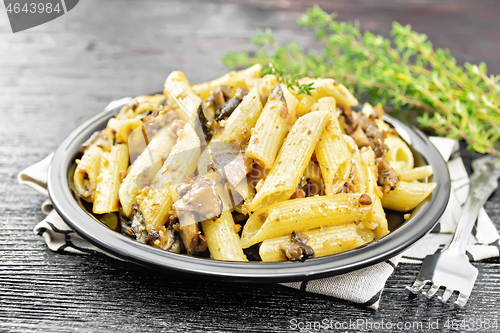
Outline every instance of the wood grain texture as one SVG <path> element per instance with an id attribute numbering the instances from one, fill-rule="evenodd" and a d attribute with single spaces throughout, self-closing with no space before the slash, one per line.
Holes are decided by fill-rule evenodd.
<path id="1" fill-rule="evenodd" d="M 278 285 L 250 285 L 209 282 L 176 277 L 106 258 L 52 253 L 32 230 L 36 223 L 44 217 L 39 208 L 44 199 L 33 191 L 17 184 L 16 173 L 50 153 L 73 128 L 99 111 L 112 99 L 160 90 L 168 73 L 174 69 L 184 71 L 192 83 L 216 77 L 226 71 L 219 58 L 230 50 L 252 49 L 250 40 L 256 29 L 272 28 L 278 40 L 287 41 L 294 39 L 307 46 L 315 45 L 309 32 L 296 27 L 295 22 L 300 13 L 314 2 L 285 0 L 273 2 L 261 0 L 237 1 L 109 1 L 83 0 L 67 15 L 28 31 L 12 34 L 4 13 L 0 22 L 0 117 L 2 123 L 0 137 L 0 331 L 5 332 L 113 332 L 204 331 L 285 332 L 291 329 L 290 320 L 309 321 L 363 319 L 373 322 L 422 321 L 439 320 L 442 327 L 446 320 L 500 319 L 500 260 L 496 258 L 476 263 L 480 274 L 466 310 L 458 310 L 437 300 L 411 296 L 404 289 L 417 275 L 419 267 L 415 265 L 400 265 L 388 281 L 377 312 L 343 301 L 293 290 Z M 486 62 L 493 74 L 500 74 L 500 19 L 500 3 L 492 1 L 331 1 L 321 0 L 320 4 L 328 11 L 337 10 L 342 20 L 360 19 L 362 27 L 387 35 L 393 20 L 412 25 L 415 30 L 428 34 L 435 46 L 450 48 L 459 61 Z M 500 190 L 485 205 L 496 226 L 500 228 Z"/>

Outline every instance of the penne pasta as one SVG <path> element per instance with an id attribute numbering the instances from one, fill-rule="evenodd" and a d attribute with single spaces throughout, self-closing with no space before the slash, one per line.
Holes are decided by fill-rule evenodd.
<path id="1" fill-rule="evenodd" d="M 414 160 L 413 155 L 410 149 L 406 143 L 400 138 L 396 136 L 389 134 L 385 139 L 384 143 L 388 146 L 389 150 L 387 152 L 386 158 L 389 162 L 391 166 L 399 173 L 410 170 L 414 167 Z"/>
<path id="2" fill-rule="evenodd" d="M 338 112 L 337 114 L 335 99 L 331 97 L 324 97 L 312 106 L 312 110 L 328 110 L 332 115 L 330 121 L 326 127 L 315 150 L 317 158 L 325 184 L 325 193 L 329 195 L 337 193 L 340 188 L 348 180 L 352 165 L 352 152 L 349 148 L 341 131 L 338 119 Z"/>
<path id="3" fill-rule="evenodd" d="M 295 121 L 295 109 L 298 102 L 296 98 L 291 94 L 285 85 L 276 85 L 261 113 L 253 130 L 250 138 L 248 146 L 245 152 L 248 156 L 259 162 L 266 168 L 271 168 L 278 152 L 290 127 Z"/>
<path id="4" fill-rule="evenodd" d="M 210 144 L 205 147 L 205 148 L 201 153 L 198 160 L 198 167 L 197 165 L 198 174 L 203 175 L 205 175 L 212 171 L 213 171 L 212 159 L 211 158 Z"/>
<path id="5" fill-rule="evenodd" d="M 189 124 L 185 124 L 185 126 L 177 132 L 178 138 L 176 143 L 171 150 L 169 155 L 162 167 L 155 177 L 155 183 L 158 183 L 160 188 L 167 186 L 172 189 L 174 197 L 176 196 L 175 191 L 175 187 L 183 181 L 189 176 L 193 176 L 196 169 L 198 160 L 200 153 L 200 140 L 193 126 Z"/>
<path id="6" fill-rule="evenodd" d="M 296 117 L 300 117 L 311 111 L 313 106 L 316 101 L 312 95 L 304 94 L 300 94 L 296 96 L 298 101 L 298 103 L 296 109 Z"/>
<path id="7" fill-rule="evenodd" d="M 137 128 L 142 126 L 143 122 L 139 119 L 134 118 L 130 119 L 123 119 L 111 118 L 108 123 L 107 127 L 112 129 L 115 133 L 115 141 L 118 143 L 128 144 L 129 137 L 133 131 Z"/>
<path id="8" fill-rule="evenodd" d="M 358 227 L 353 223 L 350 224 L 336 225 L 304 231 L 302 233 L 307 239 L 306 245 L 313 249 L 315 257 L 321 257 L 349 250 L 365 244 L 367 242 L 358 232 Z M 287 254 L 287 250 L 294 245 L 291 241 L 291 236 L 288 235 L 264 240 L 259 249 L 259 254 L 262 260 L 272 262 L 288 260 Z"/>
<path id="9" fill-rule="evenodd" d="M 225 147 L 222 144 L 214 145 L 212 143 L 221 142 L 233 143 L 241 147 L 247 144 L 250 138 L 251 132 L 257 122 L 262 110 L 262 105 L 259 94 L 259 87 L 254 86 L 223 125 L 225 126 L 213 136 L 210 144 L 200 157 L 198 165 L 199 173 L 203 175 L 207 173 L 212 169 L 213 161 L 212 157 L 210 153 L 212 147 L 216 148 L 220 146 Z M 248 184 L 246 178 L 237 184 L 232 184 L 234 193 L 233 196 L 234 201 L 240 203 L 242 198 L 246 202 L 250 202 L 253 198 L 255 191 Z M 271 77 L 261 79 L 265 84 L 270 83 Z M 235 197 L 239 195 L 241 199 Z"/>
<path id="10" fill-rule="evenodd" d="M 331 116 L 328 111 L 317 111 L 319 112 L 310 113 L 298 119 L 293 126 L 282 147 L 271 170 L 266 179 L 262 187 L 257 193 L 248 207 L 250 211 L 254 211 L 261 207 L 277 202 L 288 199 L 294 193 L 306 167 L 310 160 L 315 147 L 325 127 L 326 123 L 330 120 Z"/>
<path id="11" fill-rule="evenodd" d="M 76 160 L 77 166 L 73 178 L 77 195 L 87 201 L 91 201 L 91 198 L 98 184 L 98 176 L 100 171 L 101 159 L 103 152 L 101 148 L 96 145 L 91 145 L 85 152 L 80 160 Z"/>
<path id="12" fill-rule="evenodd" d="M 410 211 L 428 197 L 437 185 L 436 183 L 427 183 L 398 181 L 395 189 L 384 194 L 382 198 L 382 204 L 384 208 L 404 212 Z"/>
<path id="13" fill-rule="evenodd" d="M 202 221 L 201 224 L 205 235 L 207 239 L 207 244 L 211 258 L 220 260 L 237 261 L 248 261 L 243 251 L 237 229 L 230 210 L 231 206 L 229 195 L 225 187 L 221 183 L 217 183 L 217 191 L 224 205 L 224 211 L 219 218 L 209 219 Z"/>
<path id="14" fill-rule="evenodd" d="M 206 98 L 209 97 L 212 91 L 218 88 L 222 85 L 226 85 L 236 87 L 240 87 L 251 88 L 251 86 L 248 86 L 247 82 L 255 83 L 252 79 L 260 78 L 261 74 L 262 67 L 259 63 L 246 69 L 239 71 L 235 71 L 228 73 L 221 77 L 214 80 L 210 81 L 200 84 L 196 84 L 192 86 L 193 91 L 197 94 L 202 98 Z"/>
<path id="15" fill-rule="evenodd" d="M 165 102 L 165 96 L 160 94 L 154 95 L 148 95 L 138 96 L 130 101 L 125 105 L 122 108 L 115 118 L 118 119 L 128 119 L 140 117 L 141 113 L 151 110 L 156 110 L 159 106 Z"/>
<path id="16" fill-rule="evenodd" d="M 169 154 L 176 141 L 176 130 L 180 122 L 176 121 L 162 129 L 156 134 L 146 148 L 132 165 L 126 177 L 123 181 L 119 190 L 119 198 L 125 215 L 130 216 L 132 212 L 132 204 L 136 203 L 136 198 L 144 187 L 150 184 L 158 171 L 161 169 L 164 157 Z"/>
<path id="17" fill-rule="evenodd" d="M 372 209 L 365 220 L 363 220 L 364 225 L 371 230 L 374 230 L 375 235 L 375 239 L 379 239 L 389 233 L 388 226 L 388 222 L 383 209 L 381 199 L 383 194 L 377 184 L 377 170 L 375 164 L 375 154 L 370 147 L 365 147 L 361 150 L 360 157 L 364 169 L 366 185 L 366 192 L 374 195 L 375 201 Z"/>
<path id="18" fill-rule="evenodd" d="M 429 177 L 433 175 L 433 170 L 431 165 L 424 165 L 426 166 L 417 167 L 409 170 L 403 171 L 400 174 L 401 180 L 407 181 L 411 181 L 423 179 Z"/>
<path id="19" fill-rule="evenodd" d="M 200 141 L 194 129 L 190 124 L 186 124 L 183 129 L 177 132 L 178 138 L 176 143 L 171 150 L 169 155 L 162 167 L 156 174 L 151 185 L 145 188 L 137 198 L 137 202 L 140 207 L 147 225 L 152 228 L 157 229 L 164 225 L 170 215 L 170 211 L 174 200 L 179 198 L 175 187 L 182 182 L 188 176 L 193 175 L 196 169 L 200 148 Z"/>
<path id="20" fill-rule="evenodd" d="M 198 109 L 202 101 L 200 97 L 194 92 L 184 74 L 178 71 L 173 71 L 167 78 L 164 85 L 164 93 L 167 98 L 175 108 L 179 118 L 189 123 L 194 125 L 196 118 Z"/>
<path id="21" fill-rule="evenodd" d="M 248 208 L 248 204 L 252 201 L 255 195 L 255 189 L 247 178 L 246 178 L 237 185 L 237 186 L 231 189 L 232 200 L 235 204 L 235 210 L 246 215 L 249 214 Z"/>
<path id="22" fill-rule="evenodd" d="M 353 106 L 358 105 L 358 101 L 350 92 L 347 88 L 336 80 L 332 79 L 320 79 L 322 78 L 314 79 L 307 78 L 299 80 L 300 83 L 313 83 L 311 92 L 314 99 L 318 100 L 321 98 L 329 96 L 335 98 L 338 105 Z"/>
<path id="23" fill-rule="evenodd" d="M 360 199 L 364 194 L 339 194 L 334 196 L 319 196 L 283 201 L 260 209 L 250 216 L 243 230 L 241 240 L 243 248 L 247 248 L 268 238 L 273 238 L 299 231 L 308 230 L 325 226 L 349 223 L 356 221 L 361 221 L 368 214 L 372 207 L 372 204 L 361 204 Z"/>
<path id="24" fill-rule="evenodd" d="M 129 159 L 127 146 L 124 144 L 117 144 L 112 147 L 110 152 L 104 153 L 101 159 L 100 173 L 98 177 L 98 182 L 93 202 L 93 212 L 97 214 L 102 214 L 119 211 L 119 207 L 118 192 L 121 180 L 125 177 Z"/>
<path id="25" fill-rule="evenodd" d="M 389 232 L 388 223 L 385 212 L 383 208 L 382 202 L 380 198 L 376 198 L 373 206 L 372 210 L 369 215 L 368 218 L 375 223 L 376 223 L 376 227 L 374 229 L 370 228 L 374 231 L 375 239 L 379 239 L 388 234 Z"/>
<path id="26" fill-rule="evenodd" d="M 355 145 L 353 145 L 352 164 L 352 176 L 351 180 L 354 186 L 354 191 L 357 193 L 367 193 L 367 183 L 365 167 L 363 165 L 361 161 L 360 153 L 359 148 Z"/>
<path id="27" fill-rule="evenodd" d="M 274 86 L 278 84 L 278 78 L 274 75 L 266 74 L 268 75 L 266 75 L 260 79 L 258 79 L 258 81 L 255 85 L 258 89 L 259 96 L 261 97 L 261 103 L 265 104 L 264 100 L 268 98 L 272 92 Z"/>
<path id="28" fill-rule="evenodd" d="M 152 188 L 148 187 L 142 190 L 140 194 L 137 197 L 137 202 L 140 208 L 146 223 L 147 231 L 155 230 L 161 234 L 165 232 L 165 225 L 169 217 L 172 213 L 171 212 L 173 201 L 173 196 L 168 186 L 164 186 L 160 188 Z M 160 237 L 160 242 L 165 241 L 164 237 Z"/>
<path id="29" fill-rule="evenodd" d="M 383 194 L 378 185 L 377 182 L 378 177 L 377 172 L 377 168 L 375 164 L 375 153 L 371 147 L 363 147 L 360 152 L 360 162 L 362 163 L 364 175 L 366 193 L 373 194 L 380 198 L 381 198 Z"/>
<path id="30" fill-rule="evenodd" d="M 224 124 L 224 127 L 213 136 L 212 142 L 233 142 L 241 146 L 247 143 L 250 138 L 252 129 L 254 128 L 262 111 L 262 105 L 257 87 L 253 87 L 250 91 L 243 99 L 242 101 Z"/>

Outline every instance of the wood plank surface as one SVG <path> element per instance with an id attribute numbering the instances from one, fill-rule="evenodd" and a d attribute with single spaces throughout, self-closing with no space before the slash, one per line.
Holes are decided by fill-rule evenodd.
<path id="1" fill-rule="evenodd" d="M 271 27 L 281 42 L 295 40 L 304 45 L 314 48 L 312 34 L 295 26 L 296 18 L 314 2 L 289 0 L 275 1 L 254 0 L 246 1 L 108 1 L 84 0 L 64 16 L 41 26 L 15 34 L 11 32 L 5 12 L 0 10 L 0 262 L 0 332 L 113 332 L 204 331 L 283 332 L 294 330 L 293 322 L 354 321 L 379 322 L 439 322 L 441 328 L 449 320 L 500 320 L 500 260 L 496 258 L 476 263 L 480 274 L 466 310 L 459 310 L 448 304 L 413 296 L 403 289 L 416 278 L 419 266 L 401 264 L 390 278 L 382 297 L 380 309 L 376 312 L 347 302 L 292 290 L 282 286 L 221 283 L 182 278 L 106 258 L 52 253 L 32 229 L 45 215 L 39 210 L 44 198 L 28 188 L 19 186 L 16 179 L 18 172 L 46 156 L 79 124 L 101 110 L 110 100 L 161 90 L 166 76 L 173 70 L 182 70 L 193 83 L 217 77 L 226 71 L 219 59 L 230 50 L 250 50 L 255 30 Z M 327 11 L 338 11 L 341 20 L 359 19 L 362 28 L 387 35 L 392 21 L 396 20 L 428 35 L 435 46 L 449 48 L 459 61 L 486 62 L 493 74 L 500 74 L 500 3 L 493 1 L 416 1 L 331 1 L 322 0 L 318 3 Z M 500 228 L 500 190 L 485 205 L 496 226 Z M 365 325 L 351 331 L 402 331 L 397 329 L 375 329 Z M 472 330 L 444 328 L 443 332 Z"/>

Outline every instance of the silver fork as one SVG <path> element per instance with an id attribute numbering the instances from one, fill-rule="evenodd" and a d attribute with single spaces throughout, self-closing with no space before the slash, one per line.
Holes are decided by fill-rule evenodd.
<path id="1" fill-rule="evenodd" d="M 420 271 L 413 285 L 405 288 L 416 294 L 429 282 L 433 283 L 428 292 L 421 292 L 429 298 L 436 294 L 440 287 L 445 287 L 443 295 L 438 298 L 445 304 L 454 291 L 458 291 L 459 295 L 455 303 L 460 307 L 464 307 L 472 291 L 478 272 L 477 268 L 472 265 L 465 253 L 467 241 L 482 206 L 497 187 L 497 179 L 500 175 L 500 162 L 492 156 L 485 156 L 472 162 L 473 173 L 470 179 L 468 196 L 463 208 L 461 216 L 452 240 L 448 247 L 439 252 L 425 257 Z"/>

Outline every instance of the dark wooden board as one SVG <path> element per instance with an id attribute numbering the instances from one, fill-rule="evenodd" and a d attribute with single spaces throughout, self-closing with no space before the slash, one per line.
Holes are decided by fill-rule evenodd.
<path id="1" fill-rule="evenodd" d="M 44 217 L 39 208 L 45 198 L 16 182 L 17 173 L 50 153 L 73 128 L 99 111 L 112 99 L 161 90 L 166 76 L 173 70 L 182 70 L 193 83 L 217 77 L 226 71 L 219 58 L 229 51 L 253 49 L 250 41 L 256 29 L 271 27 L 280 41 L 296 40 L 307 46 L 315 46 L 310 32 L 296 27 L 295 22 L 302 11 L 314 2 L 306 1 L 110 1 L 85 0 L 63 17 L 28 31 L 12 34 L 5 14 L 0 19 L 0 145 L 0 331 L 53 332 L 100 331 L 104 332 L 213 331 L 288 331 L 293 329 L 294 318 L 305 325 L 309 322 L 366 320 L 365 324 L 352 331 L 370 331 L 369 323 L 384 322 L 439 322 L 441 328 L 448 320 L 500 320 L 500 260 L 496 258 L 476 263 L 480 274 L 466 310 L 458 310 L 449 304 L 443 305 L 437 300 L 411 296 L 403 287 L 412 283 L 419 269 L 418 265 L 400 265 L 388 281 L 377 312 L 343 301 L 293 290 L 278 285 L 251 285 L 209 282 L 177 277 L 106 258 L 54 253 L 47 249 L 41 237 L 34 235 L 31 229 Z M 499 15 L 500 4 L 493 1 L 332 1 L 318 1 L 328 11 L 338 11 L 340 20 L 360 19 L 362 27 L 387 35 L 393 20 L 412 25 L 415 30 L 428 34 L 435 46 L 450 48 L 459 61 L 486 62 L 493 74 L 500 73 Z M 487 212 L 500 228 L 500 191 L 486 203 Z M 372 329 L 371 331 L 400 331 L 396 329 Z"/>

